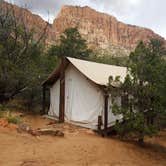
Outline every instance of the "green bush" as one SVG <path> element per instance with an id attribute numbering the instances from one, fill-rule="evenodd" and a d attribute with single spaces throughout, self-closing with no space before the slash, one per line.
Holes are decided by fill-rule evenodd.
<path id="1" fill-rule="evenodd" d="M 4 105 L 2 104 L 0 104 L 0 111 L 4 111 Z"/>
<path id="2" fill-rule="evenodd" d="M 9 116 L 11 117 L 7 117 L 8 123 L 18 124 L 20 121 L 17 117 L 13 117 Z"/>
<path id="3" fill-rule="evenodd" d="M 8 111 L 8 109 L 6 105 L 4 104 L 0 104 L 0 111 L 4 111 L 2 112 L 7 111 Z"/>

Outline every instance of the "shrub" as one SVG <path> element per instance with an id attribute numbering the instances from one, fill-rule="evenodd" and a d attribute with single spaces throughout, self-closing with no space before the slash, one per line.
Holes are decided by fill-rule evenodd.
<path id="1" fill-rule="evenodd" d="M 7 116 L 8 123 L 18 124 L 20 122 L 19 118 L 15 117 L 13 117 L 9 116 L 8 118 Z"/>

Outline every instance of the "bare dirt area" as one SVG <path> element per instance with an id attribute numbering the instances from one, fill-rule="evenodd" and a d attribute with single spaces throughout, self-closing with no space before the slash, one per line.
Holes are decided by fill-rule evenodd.
<path id="1" fill-rule="evenodd" d="M 52 120 L 46 119 L 40 116 L 23 116 L 22 120 L 31 125 L 34 129 L 41 128 L 54 128 L 63 131 L 65 137 L 51 136 L 45 135 L 37 136 L 33 136 L 27 133 L 18 133 L 14 127 L 0 127 L 0 166 L 166 166 L 166 132 L 162 132 L 159 137 L 151 139 L 147 139 L 147 144 L 143 147 L 141 147 L 136 144 L 127 142 L 123 142 L 116 139 L 110 138 L 104 138 L 96 134 L 88 129 L 80 128 L 72 125 L 66 124 L 55 124 Z"/>

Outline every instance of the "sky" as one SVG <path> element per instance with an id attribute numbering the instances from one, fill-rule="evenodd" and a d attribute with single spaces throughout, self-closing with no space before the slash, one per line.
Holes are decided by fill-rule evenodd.
<path id="1" fill-rule="evenodd" d="M 109 14 L 115 16 L 118 20 L 128 24 L 136 25 L 149 28 L 151 29 L 162 36 L 166 39 L 166 0 L 5 0 L 11 3 L 13 3 L 19 6 L 28 8 L 30 10 L 34 13 L 40 15 L 42 18 L 51 23 L 58 13 L 63 5 L 71 5 L 84 6 L 88 6 L 100 12 L 108 13 Z"/>

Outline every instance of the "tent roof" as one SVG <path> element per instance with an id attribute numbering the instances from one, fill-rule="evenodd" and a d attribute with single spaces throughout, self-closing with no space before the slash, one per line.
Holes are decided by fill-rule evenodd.
<path id="1" fill-rule="evenodd" d="M 108 65 L 100 63 L 93 62 L 77 59 L 69 57 L 66 58 L 82 73 L 91 80 L 97 84 L 102 85 L 106 85 L 108 84 L 108 80 L 110 76 L 112 76 L 114 80 L 116 76 L 120 76 L 120 81 L 122 81 L 123 82 L 126 76 L 127 72 L 127 68 L 125 67 L 116 66 L 112 65 Z"/>
<path id="2" fill-rule="evenodd" d="M 116 76 L 120 76 L 120 81 L 122 81 L 123 82 L 125 78 L 127 73 L 127 69 L 126 67 L 122 67 L 113 65 L 110 65 L 99 63 L 83 60 L 78 59 L 69 57 L 66 57 L 67 60 L 75 67 L 84 75 L 89 79 L 95 83 L 99 85 L 106 85 L 108 84 L 108 80 L 110 76 L 112 76 L 114 80 Z M 51 82 L 53 82 L 57 80 L 56 78 L 59 77 L 61 67 L 60 65 L 57 69 L 52 72 L 48 78 L 43 84 L 44 84 L 50 81 Z"/>

